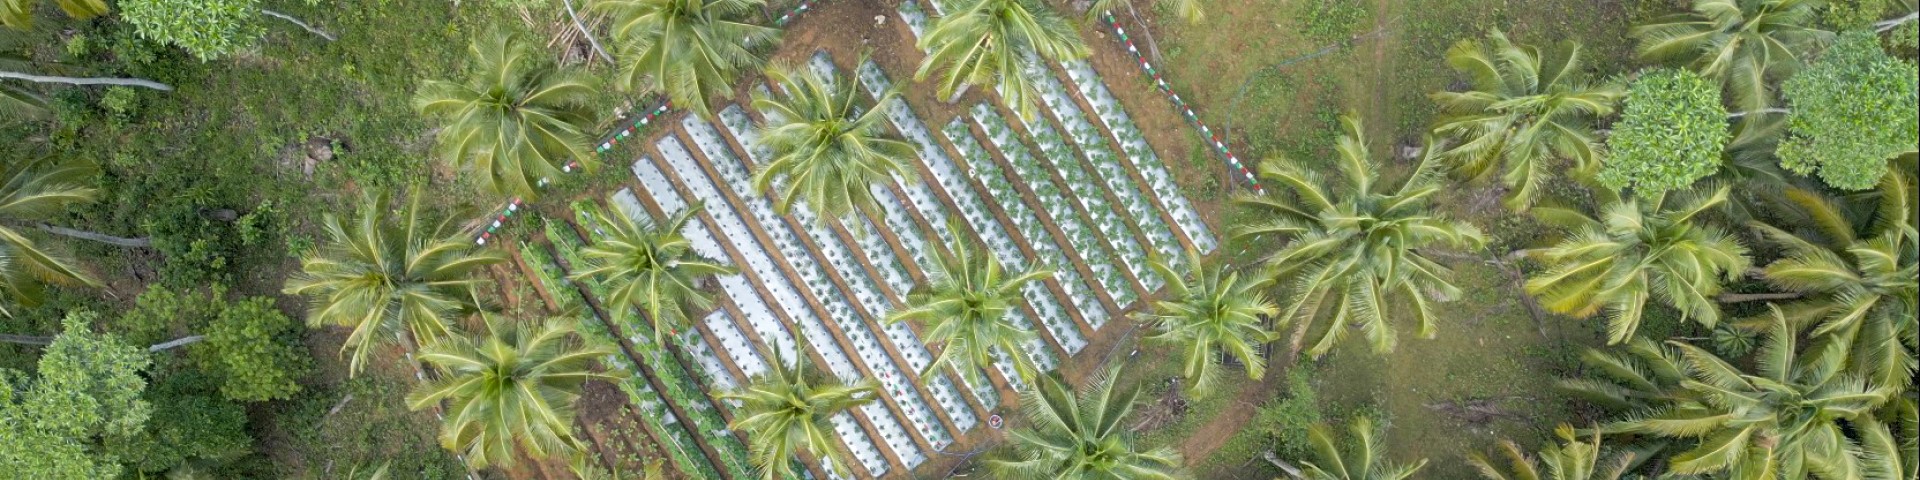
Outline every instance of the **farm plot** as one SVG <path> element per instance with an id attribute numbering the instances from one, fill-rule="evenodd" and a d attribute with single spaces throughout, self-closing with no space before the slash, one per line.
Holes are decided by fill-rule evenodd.
<path id="1" fill-rule="evenodd" d="M 1136 309 L 1165 283 L 1147 264 L 1154 257 L 1178 262 L 1185 247 L 1210 252 L 1217 244 L 1123 109 L 1088 64 L 1032 62 L 1033 73 L 1044 77 L 1042 113 L 1023 119 L 1001 104 L 966 105 L 961 115 L 932 123 L 905 101 L 883 106 L 888 129 L 911 144 L 916 158 L 905 159 L 916 172 L 870 188 L 880 208 L 861 208 L 845 218 L 819 218 L 801 201 L 785 216 L 773 208 L 779 199 L 755 192 L 749 179 L 772 155 L 758 144 L 762 126 L 777 121 L 744 100 L 717 108 L 714 119 L 683 116 L 658 122 L 668 130 L 642 147 L 625 187 L 574 203 L 568 218 L 548 218 L 542 237 L 518 242 L 519 256 L 554 311 L 598 318 L 592 333 L 624 347 L 604 363 L 635 374 L 621 385 L 640 428 L 676 470 L 695 478 L 747 478 L 745 439 L 725 427 L 735 407 L 719 395 L 765 373 L 774 360 L 808 363 L 845 382 L 873 379 L 882 386 L 877 401 L 830 418 L 841 450 L 850 453 L 853 478 L 899 478 L 943 455 L 972 450 L 985 434 L 986 419 L 1033 381 L 1013 369 L 1010 355 L 1025 355 L 1043 370 L 1054 370 L 1087 349 L 1113 318 Z M 684 212 L 694 217 L 681 231 L 697 254 L 737 266 L 740 273 L 715 278 L 716 307 L 661 343 L 638 312 L 609 312 L 603 284 L 565 279 L 600 222 L 611 214 L 659 220 Z M 1054 277 L 1027 285 L 1011 316 L 1039 333 L 1021 352 L 993 351 L 998 361 L 981 372 L 926 369 L 942 346 L 926 342 L 918 325 L 884 321 L 937 273 L 937 258 L 957 242 L 974 242 L 1011 269 L 1050 268 Z M 866 107 L 895 84 L 874 61 L 842 66 L 822 50 L 804 65 L 832 82 L 856 82 Z M 899 10 L 910 29 L 924 28 L 925 18 L 910 1 Z M 841 479 L 842 475 L 816 463 L 799 470 Z M 763 85 L 752 89 L 775 98 L 782 94 Z"/>

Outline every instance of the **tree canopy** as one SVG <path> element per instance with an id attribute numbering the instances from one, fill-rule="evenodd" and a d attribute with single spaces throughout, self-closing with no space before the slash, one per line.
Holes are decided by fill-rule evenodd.
<path id="1" fill-rule="evenodd" d="M 1782 89 L 1791 106 L 1786 137 L 1779 147 L 1780 166 L 1800 174 L 1815 174 L 1829 186 L 1845 190 L 1863 190 L 1873 188 L 1887 169 L 1888 160 L 1901 153 L 1915 151 L 1920 139 L 1920 73 L 1914 64 L 1889 57 L 1870 32 L 1854 32 L 1843 36 L 1839 42 L 1822 54 L 1812 66 L 1788 80 Z"/>
<path id="2" fill-rule="evenodd" d="M 121 17 L 134 26 L 139 35 L 150 40 L 177 45 L 203 61 L 218 59 L 250 47 L 265 33 L 265 26 L 261 22 L 257 0 L 120 0 Z"/>
<path id="3" fill-rule="evenodd" d="M 1643 74 L 1629 85 L 1625 107 L 1607 142 L 1610 156 L 1606 159 L 1597 175 L 1599 182 L 1606 187 L 1652 194 L 1683 188 L 1718 171 L 1729 137 L 1728 113 L 1722 105 L 1720 86 L 1688 70 L 1657 69 Z"/>
<path id="4" fill-rule="evenodd" d="M 38 365 L 38 376 L 30 378 L 23 372 L 0 369 L 0 426 L 0 471 L 23 478 L 50 479 L 86 479 L 115 478 L 122 469 L 117 456 L 97 450 L 98 438 L 105 435 L 128 435 L 139 431 L 153 413 L 153 406 L 142 397 L 148 382 L 140 373 L 151 364 L 149 354 L 144 349 L 127 344 L 114 336 L 91 332 L 94 313 L 69 313 L 63 321 L 63 331 L 46 348 Z"/>

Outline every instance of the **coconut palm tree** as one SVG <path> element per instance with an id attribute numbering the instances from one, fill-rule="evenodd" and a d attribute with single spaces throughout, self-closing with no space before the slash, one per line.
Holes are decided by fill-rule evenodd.
<path id="1" fill-rule="evenodd" d="M 571 453 L 583 447 L 571 432 L 575 403 L 586 380 L 617 380 L 613 370 L 597 373 L 592 367 L 595 359 L 615 353 L 610 346 L 586 343 L 576 338 L 576 320 L 556 318 L 535 324 L 506 324 L 491 315 L 483 315 L 488 332 L 479 338 L 457 336 L 424 348 L 419 359 L 442 370 L 442 377 L 422 385 L 408 395 L 409 409 L 420 410 L 447 402 L 440 437 L 442 446 L 465 455 L 470 466 L 477 469 L 495 465 L 510 465 L 515 462 L 516 445 L 535 459 Z"/>
<path id="2" fill-rule="evenodd" d="M 1541 207 L 1534 212 L 1541 220 L 1572 229 L 1572 235 L 1553 246 L 1527 252 L 1550 266 L 1527 280 L 1526 289 L 1552 311 L 1583 318 L 1607 311 L 1609 343 L 1616 344 L 1631 338 L 1639 325 L 1650 300 L 1657 300 L 1679 311 L 1682 317 L 1713 328 L 1721 317 L 1715 298 L 1725 282 L 1736 280 L 1750 267 L 1746 248 L 1725 230 L 1701 223 L 1697 217 L 1726 202 L 1730 188 L 1722 186 L 1705 195 L 1676 194 L 1648 199 L 1622 199 L 1603 189 L 1594 190 L 1602 199 L 1599 220 L 1571 208 Z"/>
<path id="3" fill-rule="evenodd" d="M 1683 401 L 1679 386 L 1688 379 L 1683 361 L 1673 348 L 1643 337 L 1634 337 L 1625 344 L 1608 350 L 1588 349 L 1583 351 L 1581 359 L 1587 370 L 1594 373 L 1587 377 L 1564 378 L 1557 381 L 1557 388 L 1585 401 L 1613 411 L 1642 411 L 1651 409 L 1658 405 Z"/>
<path id="4" fill-rule="evenodd" d="M 1487 480 L 1622 480 L 1634 463 L 1635 455 L 1630 452 L 1603 456 L 1599 432 L 1593 432 L 1590 440 L 1585 442 L 1576 437 L 1574 429 L 1570 425 L 1562 424 L 1554 430 L 1561 444 L 1550 445 L 1536 457 L 1527 454 L 1516 444 L 1509 440 L 1501 440 L 1498 450 L 1507 465 L 1499 465 L 1478 453 L 1470 454 L 1469 463 Z"/>
<path id="5" fill-rule="evenodd" d="M 1773 100 L 1770 82 L 1784 78 L 1799 66 L 1801 55 L 1811 48 L 1830 39 L 1831 33 L 1817 29 L 1818 7 L 1824 3 L 1817 0 L 1693 0 L 1693 12 L 1674 15 L 1630 29 L 1629 34 L 1639 40 L 1639 54 L 1645 58 L 1684 64 L 1702 75 L 1721 81 L 1737 109 L 1749 112 L 1763 111 Z"/>
<path id="6" fill-rule="evenodd" d="M 862 105 L 858 83 L 847 79 L 823 78 L 807 68 L 797 69 L 781 66 L 767 72 L 784 93 L 784 98 L 756 94 L 752 104 L 767 115 L 768 124 L 758 142 L 772 153 L 770 161 L 753 173 L 752 184 L 756 192 L 763 194 L 777 185 L 780 195 L 775 207 L 784 215 L 796 201 L 805 201 L 821 219 L 850 216 L 857 208 L 878 207 L 869 186 L 891 181 L 893 176 L 912 176 L 906 162 L 914 156 L 912 146 L 886 133 L 886 104 L 898 100 L 898 89 L 884 93 L 873 106 Z"/>
<path id="7" fill-rule="evenodd" d="M 1168 447 L 1139 451 L 1124 423 L 1135 406 L 1140 393 L 1137 386 L 1115 390 L 1120 367 L 1101 368 L 1089 376 L 1086 388 L 1077 395 L 1056 374 L 1043 376 L 1037 388 L 1023 393 L 1023 407 L 1028 426 L 1010 431 L 1014 452 L 1011 458 L 988 460 L 988 467 L 1001 478 L 1024 479 L 1134 479 L 1140 480 L 1185 478 L 1179 454 Z"/>
<path id="8" fill-rule="evenodd" d="M 754 378 L 740 390 L 723 394 L 723 398 L 740 401 L 741 405 L 729 428 L 746 432 L 750 443 L 751 461 L 756 467 L 759 479 L 770 480 L 787 478 L 795 456 L 804 450 L 818 456 L 831 467 L 845 476 L 849 471 L 844 452 L 835 447 L 831 416 L 873 402 L 881 392 L 876 380 L 868 377 L 853 385 L 835 381 L 811 368 L 804 362 L 795 362 L 782 358 L 779 348 L 765 348 L 763 355 L 770 359 L 768 372 Z"/>
<path id="9" fill-rule="evenodd" d="M 99 282 L 73 265 L 70 260 L 50 252 L 19 229 L 60 214 L 70 205 L 93 201 L 99 190 L 86 182 L 96 171 L 82 162 L 48 157 L 24 158 L 0 161 L 0 315 L 12 316 L 8 303 L 35 305 L 39 303 L 41 281 L 77 282 L 90 286 L 100 286 Z"/>
<path id="10" fill-rule="evenodd" d="M 700 289 L 697 283 L 714 276 L 735 274 L 737 270 L 719 261 L 703 257 L 693 251 L 691 242 L 679 233 L 699 211 L 700 207 L 685 209 L 667 219 L 665 223 L 657 223 L 644 211 L 637 212 L 618 207 L 619 215 L 606 215 L 596 206 L 591 208 L 594 218 L 601 219 L 592 235 L 593 243 L 580 252 L 585 265 L 578 265 L 571 278 L 577 280 L 599 278 L 613 291 L 606 299 L 608 305 L 632 307 L 612 309 L 624 316 L 637 309 L 652 321 L 657 344 L 665 344 L 665 332 L 685 330 L 693 315 L 713 308 L 713 295 Z"/>
<path id="11" fill-rule="evenodd" d="M 1916 367 L 1916 305 L 1920 296 L 1920 267 L 1916 267 L 1916 243 L 1913 177 L 1895 167 L 1882 177 L 1876 201 L 1847 206 L 1808 190 L 1792 189 L 1785 194 L 1812 227 L 1793 232 L 1758 222 L 1752 224 L 1764 237 L 1779 245 L 1787 255 L 1762 269 L 1769 283 L 1780 289 L 1805 295 L 1806 299 L 1782 307 L 1795 328 L 1812 326 L 1811 334 L 1824 340 L 1843 343 L 1849 347 L 1848 362 L 1856 374 L 1865 375 L 1877 384 L 1897 389 L 1910 384 Z"/>
<path id="12" fill-rule="evenodd" d="M 1427 464 L 1425 458 L 1410 464 L 1396 464 L 1387 459 L 1380 443 L 1379 432 L 1375 431 L 1371 420 L 1366 417 L 1357 417 L 1350 423 L 1351 441 L 1344 452 L 1326 424 L 1316 424 L 1309 428 L 1309 441 L 1313 450 L 1313 460 L 1302 462 L 1301 472 L 1291 474 L 1296 480 L 1403 480 L 1411 477 Z"/>
<path id="13" fill-rule="evenodd" d="M 1608 389 L 1614 394 L 1651 391 L 1656 395 L 1630 400 L 1647 406 L 1627 411 L 1621 419 L 1600 427 L 1602 433 L 1684 440 L 1682 450 L 1666 458 L 1668 471 L 1679 474 L 1728 474 L 1732 478 L 1808 478 L 1811 472 L 1825 479 L 1858 478 L 1862 459 L 1855 439 L 1850 437 L 1845 423 L 1870 416 L 1872 410 L 1888 400 L 1894 392 L 1845 373 L 1840 362 L 1820 360 L 1832 356 L 1818 352 L 1833 345 L 1814 345 L 1804 357 L 1798 343 L 1799 332 L 1789 326 L 1785 315 L 1773 309 L 1771 327 L 1753 365 L 1754 372 L 1747 372 L 1706 350 L 1681 341 L 1667 341 L 1672 350 L 1647 357 L 1642 365 L 1664 384 L 1615 384 Z M 1615 372 L 1608 367 L 1609 377 L 1628 378 L 1645 371 Z"/>
<path id="14" fill-rule="evenodd" d="M 1570 161 L 1577 170 L 1593 167 L 1601 160 L 1603 142 L 1593 130 L 1592 120 L 1610 115 L 1626 91 L 1617 85 L 1588 81 L 1582 69 L 1583 48 L 1577 43 L 1563 42 L 1544 52 L 1537 47 L 1513 44 L 1500 30 L 1491 32 L 1485 42 L 1464 39 L 1447 51 L 1446 62 L 1470 80 L 1471 89 L 1463 92 L 1436 92 L 1430 95 L 1447 115 L 1434 130 L 1461 141 L 1444 154 L 1460 172 L 1477 178 L 1501 165 L 1500 181 L 1510 189 L 1506 203 L 1510 209 L 1525 210 L 1557 167 L 1557 161 Z"/>
<path id="15" fill-rule="evenodd" d="M 415 97 L 415 107 L 424 115 L 438 117 L 446 121 L 438 136 L 439 154 L 448 162 L 482 174 L 482 184 L 493 192 L 530 198 L 535 195 L 534 187 L 541 179 L 557 177 L 569 163 L 577 163 L 590 171 L 598 167 L 598 160 L 589 147 L 597 113 L 588 102 L 596 93 L 597 81 L 578 70 L 551 65 L 522 38 L 503 31 L 477 39 L 468 49 L 473 64 L 465 81 L 427 81 Z"/>
<path id="16" fill-rule="evenodd" d="M 765 2 L 758 0 L 600 0 L 591 7 L 610 13 L 614 43 L 625 64 L 618 74 L 619 85 L 631 90 L 664 93 L 672 103 L 695 112 L 704 117 L 711 117 L 709 98 L 715 96 L 725 97 L 732 89 L 731 80 L 743 72 L 761 67 L 766 60 L 759 48 L 777 41 L 779 30 L 743 22 L 744 18 Z"/>
<path id="17" fill-rule="evenodd" d="M 485 283 L 472 275 L 487 266 L 507 260 L 500 250 L 471 250 L 469 241 L 451 228 L 452 216 L 435 224 L 421 215 L 423 193 L 414 191 L 406 207 L 393 222 L 386 208 L 390 198 L 385 192 L 367 196 L 350 224 L 328 213 L 322 220 L 327 240 L 319 249 L 302 260 L 302 271 L 289 278 L 284 293 L 307 296 L 313 303 L 306 317 L 310 326 L 344 326 L 352 329 L 341 350 L 353 350 L 349 373 L 357 374 L 381 338 L 393 338 L 407 346 L 431 344 L 452 334 L 452 316 L 475 305 L 474 288 Z"/>
<path id="18" fill-rule="evenodd" d="M 1338 141 L 1334 162 L 1338 177 L 1328 183 L 1314 169 L 1283 158 L 1267 159 L 1260 168 L 1263 179 L 1284 187 L 1280 196 L 1245 196 L 1235 201 L 1267 219 L 1237 228 L 1233 235 L 1242 239 L 1272 235 L 1289 242 L 1263 260 L 1277 282 L 1290 292 L 1280 302 L 1280 323 L 1302 322 L 1301 330 L 1318 318 L 1331 317 L 1324 332 L 1309 352 L 1316 357 L 1324 355 L 1353 328 L 1359 329 L 1377 352 L 1391 352 L 1398 341 L 1386 318 L 1393 301 L 1401 301 L 1417 323 L 1420 338 L 1431 338 L 1436 334 L 1430 302 L 1457 298 L 1461 291 L 1450 283 L 1451 270 L 1427 258 L 1421 250 L 1439 247 L 1477 247 L 1485 241 L 1479 231 L 1468 223 L 1450 220 L 1432 210 L 1428 199 L 1441 189 L 1434 183 L 1437 152 L 1431 142 L 1410 177 L 1395 188 L 1385 185 L 1369 152 L 1359 119 L 1342 117 L 1347 133 Z"/>
<path id="19" fill-rule="evenodd" d="M 32 28 L 32 13 L 41 0 L 0 0 L 0 26 L 16 29 Z M 110 9 L 105 0 L 56 0 L 55 4 L 70 17 L 79 20 L 84 20 L 108 13 Z"/>
<path id="20" fill-rule="evenodd" d="M 1249 379 L 1259 379 L 1264 375 L 1265 363 L 1255 349 L 1278 338 L 1278 334 L 1265 327 L 1266 318 L 1279 314 L 1279 309 L 1264 293 L 1272 284 L 1268 278 L 1242 280 L 1238 272 L 1228 273 L 1228 265 L 1204 263 L 1198 251 L 1189 249 L 1187 263 L 1193 271 L 1179 272 L 1159 258 L 1151 262 L 1152 267 L 1168 280 L 1168 298 L 1154 302 L 1154 310 L 1146 316 L 1161 331 L 1150 339 L 1179 346 L 1185 351 L 1183 374 L 1188 381 L 1188 391 L 1197 397 L 1211 392 L 1222 374 L 1219 363 L 1220 354 L 1231 355 L 1244 365 Z"/>
<path id="21" fill-rule="evenodd" d="M 918 49 L 929 52 L 915 73 L 915 81 L 924 81 L 937 70 L 943 73 L 937 90 L 942 98 L 953 98 L 967 86 L 997 87 L 1006 105 L 1031 118 L 1038 95 L 1036 84 L 1040 76 L 1050 74 L 1040 59 L 1061 60 L 1085 57 L 1091 52 L 1081 41 L 1073 25 L 1040 0 L 958 0 L 949 3 L 949 13 L 939 18 L 917 42 Z"/>
<path id="22" fill-rule="evenodd" d="M 942 345 L 940 353 L 921 373 L 922 380 L 930 379 L 943 365 L 971 375 L 993 364 L 996 352 L 1003 352 L 1023 378 L 1033 378 L 1037 372 L 1026 352 L 1038 339 L 1037 334 L 1012 315 L 1021 305 L 1023 287 L 1030 282 L 1043 281 L 1053 274 L 1052 270 L 1039 268 L 1024 272 L 1011 272 L 972 239 L 964 239 L 949 245 L 949 252 L 939 255 L 935 271 L 929 272 L 930 278 L 907 295 L 908 308 L 894 312 L 887 317 L 888 322 L 915 321 L 922 324 L 926 343 Z"/>

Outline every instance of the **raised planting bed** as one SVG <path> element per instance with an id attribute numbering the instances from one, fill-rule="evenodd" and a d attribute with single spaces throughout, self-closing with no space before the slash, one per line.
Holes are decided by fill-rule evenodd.
<path id="1" fill-rule="evenodd" d="M 663 390 L 663 396 L 681 407 L 688 417 L 689 427 L 698 432 L 720 456 L 720 461 L 733 478 L 751 478 L 752 467 L 747 463 L 748 453 L 745 446 L 728 428 L 711 393 L 702 387 L 708 375 L 695 373 L 672 352 L 656 341 L 651 324 L 641 319 L 641 314 L 626 307 L 598 302 L 617 319 L 629 319 L 621 323 L 633 352 L 641 356 L 635 360 L 648 366 Z M 584 242 L 574 230 L 558 222 L 549 221 L 546 233 L 560 257 L 568 265 L 579 265 L 579 254 Z M 608 288 L 595 278 L 576 281 L 597 299 L 607 299 Z M 682 344 L 690 344 L 700 340 L 689 334 L 698 332 L 691 330 L 687 332 L 671 332 L 672 341 Z M 582 225 L 591 228 L 591 213 L 576 207 L 576 215 L 582 216 Z M 628 309 L 625 315 L 613 314 L 611 309 Z"/>
<path id="2" fill-rule="evenodd" d="M 805 329 L 813 351 L 826 361 L 828 372 L 847 382 L 859 378 L 857 370 L 824 330 L 789 283 L 774 270 L 763 249 L 748 235 L 744 244 L 734 246 L 746 258 L 734 258 L 732 262 L 744 272 L 775 272 L 771 278 L 757 283 L 772 292 L 787 292 L 787 296 L 770 294 L 794 322 L 817 326 Z M 739 309 L 757 335 L 791 361 L 804 361 L 795 337 L 744 273 L 717 277 L 718 282 L 734 306 Z M 843 412 L 831 418 L 835 430 L 860 465 L 877 478 L 890 470 L 887 459 L 851 414 Z M 646 157 L 631 165 L 648 198 L 666 214 L 676 214 L 687 208 L 687 204 L 675 190 L 670 180 Z M 689 240 L 698 254 L 716 259 L 730 258 L 728 253 L 705 221 L 688 222 L 682 232 Z M 727 354 L 750 376 L 766 371 L 757 351 L 736 352 L 729 348 Z M 880 406 L 881 417 L 871 420 L 877 425 L 890 425 L 894 431 L 904 432 Z M 616 202 L 638 205 L 639 201 L 629 189 L 615 193 Z M 726 216 L 731 214 L 731 209 L 711 213 Z"/>
<path id="3" fill-rule="evenodd" d="M 1024 128 L 1040 151 L 1036 158 L 1064 181 L 1064 189 L 1081 208 L 1082 213 L 1091 225 L 1098 231 L 1117 258 L 1115 263 L 1122 267 L 1148 291 L 1156 290 L 1161 283 L 1147 264 L 1148 252 L 1135 237 L 1129 224 L 1135 221 L 1128 213 L 1107 201 L 1105 187 L 1083 166 L 1068 139 L 1059 133 L 1045 117 L 1028 120 L 1014 116 L 1009 122 Z M 1115 285 L 1109 285 L 1115 296 L 1115 301 L 1123 306 L 1130 305 L 1137 296 L 1130 295 L 1123 301 Z M 1012 127 L 1008 125 L 985 124 L 990 135 L 997 136 L 1001 134 L 997 129 Z"/>
<path id="4" fill-rule="evenodd" d="M 627 394 L 630 406 L 638 412 L 637 416 L 661 443 L 675 469 L 695 478 L 721 478 L 719 471 L 705 455 L 694 436 L 681 425 L 664 398 L 654 390 L 640 370 L 635 367 L 632 361 L 616 353 L 603 359 L 603 364 L 628 374 L 627 379 L 617 382 L 619 389 Z M 599 321 L 588 320 L 579 322 L 581 335 L 612 345 L 619 345 L 619 340 Z M 584 293 L 577 289 L 565 289 L 554 295 L 571 294 L 584 303 Z M 582 310 L 583 315 L 590 314 L 591 310 Z"/>
<path id="5" fill-rule="evenodd" d="M 912 426 L 935 449 L 943 448 L 954 440 L 940 418 L 930 409 L 919 391 L 914 365 L 925 366 L 932 358 L 921 343 L 901 324 L 898 329 L 876 328 L 875 319 L 890 307 L 887 300 L 841 242 L 818 221 L 786 221 L 776 214 L 769 199 L 753 195 L 747 170 L 712 126 L 696 117 L 683 117 L 682 126 L 737 198 L 744 203 L 763 229 L 776 238 L 788 239 L 782 251 L 790 265 L 806 279 L 806 284 L 817 299 L 827 306 L 830 316 L 846 337 L 854 343 L 856 352 L 880 381 L 883 388 L 900 407 Z M 972 414 L 951 383 L 941 375 L 925 382 L 929 395 L 958 422 L 961 412 L 971 419 Z M 895 363 L 895 356 L 886 348 L 890 343 L 906 363 L 904 367 Z"/>
<path id="6" fill-rule="evenodd" d="M 1115 153 L 1105 135 L 1084 116 L 1066 89 L 1052 74 L 1046 64 L 1035 58 L 1026 63 L 1027 74 L 1040 80 L 1035 83 L 1041 94 L 1041 99 L 1082 153 L 1082 157 L 1098 173 L 1097 177 L 1122 207 L 1132 222 L 1146 238 L 1152 249 L 1168 261 L 1177 265 L 1185 257 L 1182 246 L 1169 226 L 1149 198 L 1132 179 L 1122 158 Z M 1158 290 L 1164 280 L 1154 275 L 1142 276 L 1136 271 L 1149 291 Z"/>
<path id="7" fill-rule="evenodd" d="M 1090 63 L 1082 59 L 1060 63 L 1078 91 L 1117 140 L 1127 159 L 1144 180 L 1159 205 L 1172 216 L 1173 221 L 1201 252 L 1210 252 L 1219 246 L 1206 225 L 1181 193 L 1170 172 L 1148 143 L 1145 137 L 1119 102 L 1110 92 Z"/>
<path id="8" fill-rule="evenodd" d="M 844 243 L 827 228 L 828 223 L 844 224 L 848 219 L 823 220 L 812 213 L 802 200 L 794 204 L 793 217 L 818 247 L 814 252 L 822 254 L 856 293 L 871 320 L 882 323 L 877 326 L 901 353 L 911 372 L 922 372 L 931 361 L 932 355 L 909 326 L 903 323 L 883 323 L 887 312 L 904 302 L 904 294 L 914 288 L 914 279 L 874 222 L 863 213 L 854 216 L 854 227 L 839 229 L 855 239 L 858 248 Z M 771 153 L 759 146 L 759 130 L 739 106 L 729 106 L 720 113 L 721 123 L 738 144 L 747 147 L 748 158 L 757 166 L 763 166 Z M 954 393 L 953 381 L 944 375 L 938 375 L 930 381 L 929 390 L 957 429 L 965 432 L 979 422 L 969 406 Z M 955 375 L 961 385 L 973 394 L 976 400 L 984 405 L 997 402 L 997 395 L 989 382 L 970 382 L 966 375 Z M 865 259 L 891 291 L 881 292 L 862 268 L 858 259 Z M 716 165 L 728 177 L 747 173 L 736 164 Z M 688 128 L 689 133 L 709 131 L 711 126 Z M 919 244 L 909 252 L 925 254 L 925 244 Z M 927 265 L 914 258 L 915 267 L 924 270 Z M 776 190 L 784 184 L 784 179 L 775 179 Z M 916 232 L 908 231 L 914 241 L 920 241 Z"/>
<path id="9" fill-rule="evenodd" d="M 767 281 L 777 297 L 814 346 L 837 345 L 837 341 L 823 324 L 826 319 L 811 310 L 807 297 L 803 297 L 800 288 L 815 294 L 832 293 L 829 297 L 815 299 L 824 307 L 826 316 L 841 325 L 857 322 L 848 301 L 837 291 L 807 256 L 793 257 L 794 252 L 802 253 L 796 235 L 784 228 L 764 229 L 776 250 L 785 254 L 798 274 L 798 286 L 775 281 Z M 763 201 L 741 206 L 732 204 L 676 137 L 665 137 L 655 145 L 670 169 L 682 178 L 677 184 L 686 188 L 693 198 L 703 202 L 716 225 L 736 246 L 747 245 L 755 247 L 740 249 L 751 256 L 769 257 L 767 250 L 760 246 L 753 233 L 755 229 L 742 218 L 739 208 L 753 211 L 757 217 L 771 216 L 770 207 Z M 911 404 L 902 408 L 902 416 L 917 422 L 914 430 L 931 430 L 937 423 L 929 422 L 930 413 L 918 395 L 895 395 L 890 401 L 871 403 L 861 408 L 891 450 L 910 468 L 927 459 L 912 434 L 905 431 L 890 409 L 890 405 Z M 885 353 L 871 336 L 850 339 L 861 360 L 889 366 Z M 846 368 L 845 372 L 835 371 L 841 378 L 855 380 L 866 377 L 850 362 L 839 366 L 829 358 L 829 368 Z M 764 272 L 781 272 L 779 265 L 766 258 L 760 258 L 766 265 Z M 892 379 L 897 385 L 902 376 L 895 372 Z M 916 417 L 911 411 L 923 414 Z"/>

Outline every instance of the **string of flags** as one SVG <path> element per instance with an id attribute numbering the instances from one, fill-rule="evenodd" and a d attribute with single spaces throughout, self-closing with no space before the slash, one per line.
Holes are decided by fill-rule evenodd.
<path id="1" fill-rule="evenodd" d="M 1179 95 L 1171 90 L 1171 86 L 1145 57 L 1121 25 L 1117 17 L 1107 10 L 1104 14 L 1104 20 L 1114 31 L 1117 37 L 1126 47 L 1128 52 L 1136 59 L 1143 71 L 1153 79 L 1155 85 L 1173 104 L 1176 109 L 1182 113 L 1186 120 L 1198 130 L 1212 145 L 1213 149 L 1227 160 L 1228 164 L 1242 175 L 1257 194 L 1265 195 L 1265 191 L 1254 172 L 1249 168 L 1233 153 L 1220 135 L 1214 132 L 1198 118 L 1190 105 L 1183 101 Z"/>

